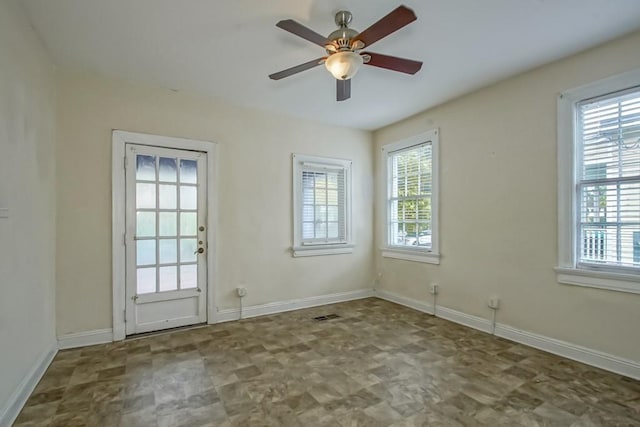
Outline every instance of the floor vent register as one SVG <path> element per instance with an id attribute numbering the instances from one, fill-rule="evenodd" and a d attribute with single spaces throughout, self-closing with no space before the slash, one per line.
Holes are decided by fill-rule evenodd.
<path id="1" fill-rule="evenodd" d="M 325 315 L 314 317 L 313 319 L 317 321 L 322 321 L 329 320 L 337 318 L 341 317 L 340 316 L 336 314 L 327 314 L 329 315 Z"/>

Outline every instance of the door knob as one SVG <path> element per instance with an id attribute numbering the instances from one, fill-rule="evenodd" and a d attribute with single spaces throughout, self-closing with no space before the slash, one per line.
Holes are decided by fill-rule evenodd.
<path id="1" fill-rule="evenodd" d="M 204 253 L 204 248 L 200 247 L 202 248 L 198 248 L 194 253 L 195 254 L 200 254 Z"/>

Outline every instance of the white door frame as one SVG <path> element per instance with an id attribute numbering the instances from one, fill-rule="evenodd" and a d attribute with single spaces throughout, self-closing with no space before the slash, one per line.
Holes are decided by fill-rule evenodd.
<path id="1" fill-rule="evenodd" d="M 216 323 L 217 319 L 215 307 L 215 280 L 217 269 L 216 261 L 217 201 L 217 159 L 216 152 L 217 144 L 213 142 L 138 133 L 117 130 L 113 130 L 112 137 L 112 237 L 113 337 L 114 341 L 123 340 L 126 336 L 125 319 L 125 291 L 126 267 L 125 242 L 124 238 L 126 230 L 125 215 L 125 144 L 130 143 L 167 148 L 201 151 L 207 153 L 207 240 L 208 244 L 207 257 L 207 322 L 211 324 Z"/>

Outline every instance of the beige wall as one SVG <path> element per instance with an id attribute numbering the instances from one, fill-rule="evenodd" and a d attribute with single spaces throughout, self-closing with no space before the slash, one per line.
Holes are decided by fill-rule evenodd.
<path id="1" fill-rule="evenodd" d="M 625 38 L 496 84 L 377 131 L 374 135 L 376 146 L 376 169 L 381 170 L 380 146 L 436 127 L 440 128 L 441 162 L 440 208 L 441 266 L 394 260 L 376 256 L 376 269 L 382 273 L 380 288 L 424 302 L 430 302 L 429 283 L 441 284 L 440 305 L 490 319 L 486 301 L 491 294 L 500 295 L 502 304 L 496 321 L 521 329 L 577 344 L 640 362 L 640 296 L 557 284 L 553 268 L 557 263 L 557 228 L 556 97 L 559 92 L 612 75 L 640 67 L 640 32 Z M 379 175 L 376 179 L 376 248 L 383 245 L 384 181 Z"/>
<path id="2" fill-rule="evenodd" d="M 55 232 L 54 165 L 55 123 L 55 84 L 53 67 L 41 44 L 20 10 L 19 5 L 12 0 L 0 0 L 0 208 L 9 208 L 9 218 L 0 219 L 0 320 L 0 425 L 5 425 L 8 407 L 13 402 L 20 383 L 27 378 L 40 361 L 52 350 L 55 342 L 54 244 Z"/>
<path id="3" fill-rule="evenodd" d="M 94 75 L 59 73 L 58 134 L 56 157 L 58 170 L 57 311 L 58 335 L 111 327 L 111 267 L 111 130 L 116 129 L 213 141 L 218 143 L 219 190 L 218 207 L 218 269 L 215 292 L 219 309 L 239 307 L 234 291 L 239 284 L 247 285 L 248 295 L 243 302 L 246 306 L 367 288 L 371 288 L 374 258 L 372 250 L 373 194 L 371 133 L 324 125 L 222 104 L 181 93 L 111 80 Z M 289 249 L 292 243 L 292 175 L 291 156 L 293 152 L 353 159 L 353 212 L 356 247 L 353 254 L 300 258 L 292 258 Z"/>

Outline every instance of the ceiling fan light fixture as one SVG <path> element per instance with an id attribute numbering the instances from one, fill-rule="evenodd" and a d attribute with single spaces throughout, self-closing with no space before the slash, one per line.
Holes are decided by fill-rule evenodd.
<path id="1" fill-rule="evenodd" d="M 363 62 L 363 58 L 357 53 L 350 51 L 341 51 L 330 55 L 325 61 L 325 65 L 328 71 L 338 80 L 347 80 L 352 78 L 356 74 Z"/>
<path id="2" fill-rule="evenodd" d="M 413 10 L 401 5 L 371 25 L 363 31 L 359 32 L 349 27 L 352 17 L 351 13 L 347 11 L 339 11 L 335 16 L 335 21 L 339 28 L 335 30 L 326 37 L 291 19 L 280 20 L 275 26 L 300 37 L 325 49 L 327 55 L 269 75 L 272 80 L 278 80 L 318 66 L 324 62 L 327 69 L 337 81 L 336 86 L 336 101 L 345 101 L 351 97 L 351 80 L 363 64 L 398 72 L 409 74 L 414 74 L 420 70 L 422 62 L 370 52 L 357 53 L 362 49 L 367 48 L 379 40 L 399 30 L 417 19 Z"/>

